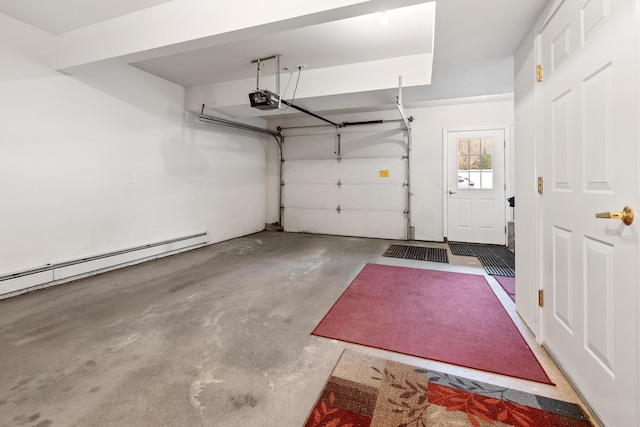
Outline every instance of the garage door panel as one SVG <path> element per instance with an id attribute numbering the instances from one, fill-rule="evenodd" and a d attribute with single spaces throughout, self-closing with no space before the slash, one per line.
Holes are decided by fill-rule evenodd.
<path id="1" fill-rule="evenodd" d="M 406 238 L 405 217 L 404 213 L 390 212 L 368 212 L 344 210 L 340 212 L 330 210 L 287 208 L 284 212 L 284 223 L 285 231 L 325 234 L 393 239 L 401 240 Z"/>
<path id="2" fill-rule="evenodd" d="M 287 136 L 283 145 L 283 156 L 286 161 L 292 160 L 311 159 L 334 159 L 335 162 L 337 146 L 336 134 L 327 134 L 323 135 Z"/>
<path id="3" fill-rule="evenodd" d="M 380 211 L 376 212 L 371 211 L 367 212 L 344 210 L 338 215 L 342 217 L 341 225 L 344 227 L 340 230 L 342 235 L 361 236 L 378 238 L 397 239 L 406 239 L 406 217 L 404 213 L 398 212 L 384 212 Z"/>
<path id="4" fill-rule="evenodd" d="M 338 195 L 339 189 L 336 185 L 318 184 L 286 184 L 283 189 L 282 198 L 285 207 L 298 208 L 336 209 L 338 204 L 336 201 L 339 197 Z"/>
<path id="5" fill-rule="evenodd" d="M 283 224 L 286 231 L 382 238 L 406 239 L 407 216 L 403 213 L 407 208 L 407 189 L 405 185 L 407 163 L 403 158 L 406 152 L 405 132 L 398 129 L 380 129 L 375 131 L 353 131 L 341 133 L 341 160 L 337 159 L 335 135 L 328 134 L 322 135 L 286 136 L 284 147 L 283 180 Z"/>
<path id="6" fill-rule="evenodd" d="M 304 183 L 310 183 L 337 184 L 339 177 L 339 163 L 334 159 L 332 160 L 308 160 L 286 161 L 283 165 L 283 178 L 286 184 L 293 183 L 297 184 Z"/>
<path id="7" fill-rule="evenodd" d="M 355 184 L 367 184 L 371 183 L 380 184 L 403 184 L 406 178 L 405 170 L 406 166 L 406 162 L 400 158 L 372 158 L 370 159 L 343 159 L 340 164 L 339 173 L 342 183 Z"/>
<path id="8" fill-rule="evenodd" d="M 352 158 L 393 157 L 401 158 L 406 152 L 406 146 L 404 136 L 404 131 L 399 128 L 380 132 L 371 132 L 343 133 L 341 136 L 341 156 L 343 159 Z"/>
<path id="9" fill-rule="evenodd" d="M 401 185 L 343 185 L 338 194 L 341 209 L 354 210 L 384 211 L 401 213 L 405 211 L 407 203 L 407 196 Z"/>

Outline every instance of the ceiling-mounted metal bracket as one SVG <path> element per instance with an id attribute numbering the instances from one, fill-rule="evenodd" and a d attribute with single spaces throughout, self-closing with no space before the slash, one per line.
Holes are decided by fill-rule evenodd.
<path id="1" fill-rule="evenodd" d="M 269 60 L 276 59 L 276 94 L 280 96 L 280 60 L 281 54 L 276 54 L 271 56 L 263 58 L 252 60 L 250 64 L 257 64 L 257 75 L 256 90 L 260 92 L 259 81 L 260 77 L 260 73 L 262 66 L 262 62 Z"/>
<path id="2" fill-rule="evenodd" d="M 251 61 L 252 64 L 257 64 L 256 71 L 256 91 L 249 94 L 251 106 L 262 110 L 281 109 L 280 82 L 280 53 L 266 58 L 262 58 Z M 275 58 L 276 64 L 275 68 L 276 70 L 276 87 L 275 94 L 265 90 L 260 90 L 260 77 L 263 61 L 270 60 Z"/>
<path id="3" fill-rule="evenodd" d="M 268 57 L 252 60 L 250 64 L 257 64 L 256 77 L 256 91 L 249 94 L 250 101 L 253 108 L 257 108 L 262 110 L 281 109 L 282 104 L 292 108 L 330 124 L 337 128 L 341 125 L 309 111 L 292 103 L 282 99 L 280 92 L 280 74 L 281 70 L 280 63 L 281 54 L 276 54 Z M 275 93 L 268 90 L 260 89 L 260 72 L 262 68 L 262 62 L 274 59 L 276 62 L 276 88 Z"/>
<path id="4" fill-rule="evenodd" d="M 403 105 L 403 95 L 402 80 L 402 76 L 399 76 L 399 92 L 397 98 L 397 107 L 404 122 L 407 129 L 411 128 L 411 122 L 413 121 L 413 117 L 407 117 Z"/>

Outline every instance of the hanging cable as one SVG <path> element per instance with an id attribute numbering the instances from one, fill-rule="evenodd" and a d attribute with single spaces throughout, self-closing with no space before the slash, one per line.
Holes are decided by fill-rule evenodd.
<path id="1" fill-rule="evenodd" d="M 290 102 L 291 103 L 293 103 L 295 100 L 296 95 L 299 82 L 302 68 L 301 66 L 298 66 L 298 74 L 295 85 L 294 90 L 293 96 Z M 287 105 L 285 108 L 281 108 L 282 111 L 286 110 L 291 106 Z"/>

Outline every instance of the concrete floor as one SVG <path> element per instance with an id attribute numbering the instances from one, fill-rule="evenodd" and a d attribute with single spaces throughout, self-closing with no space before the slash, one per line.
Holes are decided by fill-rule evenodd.
<path id="1" fill-rule="evenodd" d="M 380 257 L 391 241 L 371 239 L 264 232 L 5 300 L 0 301 L 0 426 L 226 426 L 294 427 L 301 426 L 344 348 L 575 402 L 580 402 L 568 383 L 516 315 L 513 303 L 489 275 L 490 283 L 540 359 L 556 387 L 524 381 L 316 337 L 309 334 L 367 262 L 485 274 L 475 258 L 450 256 L 451 265 Z M 438 244 L 414 244 L 447 247 Z"/>

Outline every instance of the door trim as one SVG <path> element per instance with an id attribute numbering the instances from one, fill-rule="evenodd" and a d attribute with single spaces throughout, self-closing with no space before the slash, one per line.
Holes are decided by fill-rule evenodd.
<path id="1" fill-rule="evenodd" d="M 505 196 L 508 190 L 513 189 L 513 179 L 511 163 L 511 125 L 486 125 L 484 126 L 471 126 L 448 128 L 443 128 L 442 135 L 442 161 L 443 165 L 442 186 L 443 216 L 443 236 L 445 241 L 448 241 L 448 216 L 449 208 L 448 204 L 449 200 L 447 196 L 448 189 L 448 174 L 449 170 L 448 161 L 448 139 L 449 133 L 459 132 L 480 131 L 488 131 L 495 130 L 502 131 L 505 139 L 504 156 L 504 167 Z M 504 208 L 505 220 L 504 226 L 506 230 L 509 215 L 509 208 L 505 202 Z M 506 242 L 506 232 L 505 230 L 505 244 Z"/>

